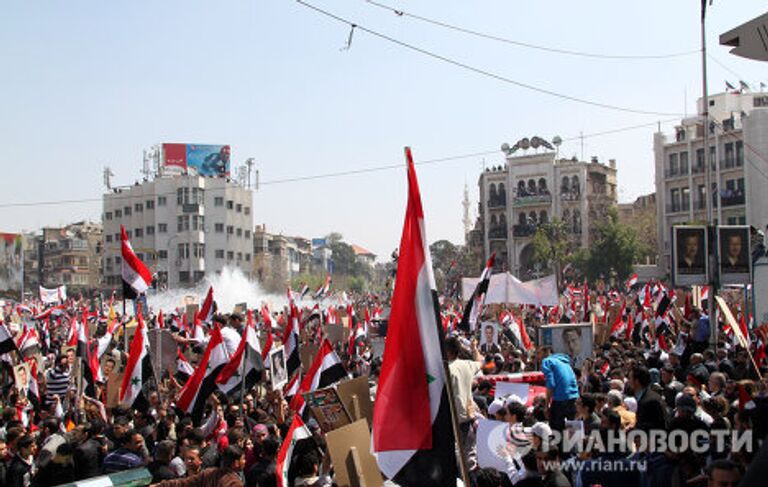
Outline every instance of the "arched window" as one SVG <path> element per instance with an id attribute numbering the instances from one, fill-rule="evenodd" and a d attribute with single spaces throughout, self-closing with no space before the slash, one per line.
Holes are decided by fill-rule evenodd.
<path id="1" fill-rule="evenodd" d="M 546 210 L 542 210 L 539 215 L 539 222 L 543 224 L 548 222 L 548 215 Z"/>
<path id="2" fill-rule="evenodd" d="M 561 192 L 566 193 L 570 192 L 570 182 L 568 176 L 563 176 L 561 184 Z"/>
<path id="3" fill-rule="evenodd" d="M 497 193 L 499 203 L 503 205 L 506 204 L 506 192 L 504 183 L 500 183 L 498 187 L 498 195 Z"/>
<path id="4" fill-rule="evenodd" d="M 529 222 L 534 225 L 537 223 L 537 215 L 535 211 L 531 211 L 529 214 Z"/>
<path id="5" fill-rule="evenodd" d="M 499 226 L 502 230 L 503 229 L 504 232 L 506 232 L 507 225 L 506 224 L 506 217 L 504 213 L 502 213 L 499 217 L 499 222 L 498 220 Z"/>
<path id="6" fill-rule="evenodd" d="M 496 227 L 497 223 L 497 218 L 495 214 L 493 215 L 491 215 L 490 221 L 490 225 L 492 229 L 493 228 Z"/>
<path id="7" fill-rule="evenodd" d="M 519 225 L 526 225 L 527 221 L 527 217 L 525 212 L 520 212 L 518 215 L 518 221 Z"/>
<path id="8" fill-rule="evenodd" d="M 580 210 L 576 209 L 573 213 L 573 232 L 576 233 L 581 233 L 581 221 Z"/>
<path id="9" fill-rule="evenodd" d="M 578 176 L 574 175 L 571 180 L 571 190 L 576 193 L 580 193 L 580 185 Z"/>
<path id="10" fill-rule="evenodd" d="M 536 183 L 534 179 L 529 179 L 528 182 L 527 187 L 528 185 L 528 190 L 530 193 L 534 193 L 536 190 Z"/>
<path id="11" fill-rule="evenodd" d="M 525 190 L 525 181 L 521 180 L 518 183 L 517 188 L 518 186 L 518 192 L 524 192 Z"/>
<path id="12" fill-rule="evenodd" d="M 538 187 L 541 192 L 542 190 L 542 192 L 547 190 L 547 183 L 545 178 L 540 178 L 538 181 Z"/>
<path id="13" fill-rule="evenodd" d="M 492 183 L 491 183 L 489 187 L 489 206 L 493 204 L 497 198 L 496 184 Z"/>
<path id="14" fill-rule="evenodd" d="M 562 216 L 562 220 L 565 224 L 566 227 L 569 231 L 571 228 L 571 215 L 570 210 L 566 209 L 565 211 L 564 209 Z"/>

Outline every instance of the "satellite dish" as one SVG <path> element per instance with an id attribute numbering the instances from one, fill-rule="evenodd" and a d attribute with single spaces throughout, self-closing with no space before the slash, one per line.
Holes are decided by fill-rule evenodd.
<path id="1" fill-rule="evenodd" d="M 552 140 L 553 145 L 557 146 L 559 147 L 562 143 L 563 142 L 561 137 L 559 136 L 554 136 Z"/>
<path id="2" fill-rule="evenodd" d="M 506 153 L 508 153 L 510 149 L 510 147 L 508 143 L 503 143 L 501 146 L 501 150 Z"/>

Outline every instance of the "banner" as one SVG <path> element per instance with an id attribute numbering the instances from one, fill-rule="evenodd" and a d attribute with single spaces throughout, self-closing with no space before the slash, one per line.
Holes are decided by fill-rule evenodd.
<path id="1" fill-rule="evenodd" d="M 482 468 L 491 468 L 507 475 L 511 480 L 524 478 L 526 472 L 521 458 L 530 451 L 532 447 L 529 435 L 525 433 L 521 422 L 513 425 L 506 422 L 491 420 L 479 419 L 478 423 L 476 449 L 478 466 Z"/>
<path id="2" fill-rule="evenodd" d="M 500 273 L 491 276 L 484 304 L 522 304 L 540 306 L 554 306 L 558 304 L 558 294 L 555 274 L 539 279 L 523 282 L 509 273 Z M 465 301 L 471 296 L 480 278 L 462 278 L 462 296 Z"/>
<path id="3" fill-rule="evenodd" d="M 21 234 L 9 233 L 0 233 L 0 290 L 5 291 L 20 291 L 22 287 L 23 271 L 23 239 Z"/>
<path id="4" fill-rule="evenodd" d="M 53 304 L 63 302 L 67 299 L 66 288 L 67 286 L 63 285 L 56 288 L 49 289 L 41 286 L 39 288 L 39 292 L 41 301 L 45 304 Z"/>
<path id="5" fill-rule="evenodd" d="M 194 168 L 199 175 L 207 177 L 216 177 L 229 176 L 230 172 L 230 145 L 191 144 L 163 143 L 163 165 L 167 167 L 178 167 L 183 169 Z"/>

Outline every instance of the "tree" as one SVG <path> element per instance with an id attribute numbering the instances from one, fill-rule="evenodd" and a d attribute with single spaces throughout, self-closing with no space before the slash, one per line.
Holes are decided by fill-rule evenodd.
<path id="1" fill-rule="evenodd" d="M 612 207 L 608 212 L 608 218 L 606 222 L 596 226 L 597 236 L 595 243 L 589 251 L 585 273 L 590 280 L 594 280 L 602 276 L 609 276 L 612 270 L 616 272 L 618 278 L 622 280 L 633 273 L 633 265 L 641 252 L 641 244 L 637 233 L 634 228 L 619 223 L 618 211 Z"/>
<path id="2" fill-rule="evenodd" d="M 558 286 L 561 281 L 561 266 L 567 256 L 568 246 L 568 236 L 566 223 L 554 217 L 550 222 L 540 224 L 533 237 L 532 242 L 534 250 L 533 260 L 545 267 L 552 268 L 555 270 Z"/>

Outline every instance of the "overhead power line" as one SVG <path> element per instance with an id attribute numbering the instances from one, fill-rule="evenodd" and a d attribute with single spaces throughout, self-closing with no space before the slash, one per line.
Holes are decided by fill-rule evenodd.
<path id="1" fill-rule="evenodd" d="M 423 22 L 477 37 L 535 50 L 566 55 L 607 60 L 653 60 L 683 57 L 698 53 L 697 49 L 680 52 L 660 54 L 645 54 L 641 55 L 627 54 L 607 54 L 564 49 L 540 45 L 499 36 L 478 31 L 411 13 L 371 0 L 364 0 L 369 4 L 391 12 L 400 17 L 408 17 Z"/>
<path id="2" fill-rule="evenodd" d="M 259 185 L 275 185 L 296 182 L 325 179 L 354 175 L 364 174 L 388 170 L 405 168 L 403 163 L 367 167 L 343 171 L 291 177 L 264 181 L 260 182 Z M 47 200 L 32 202 L 0 203 L 0 209 L 9 208 L 17 208 L 89 203 L 102 201 L 102 197 L 56 200 Z M 660 121 L 628 126 L 620 128 L 563 138 L 563 141 L 573 141 L 597 137 L 644 128 L 656 125 L 669 123 L 678 120 L 674 118 Z M 486 155 L 498 154 L 501 149 L 487 150 L 448 156 L 415 162 L 415 165 L 430 165 L 471 158 L 480 157 Z M 177 192 L 158 193 L 154 196 L 175 196 Z M 113 196 L 113 199 L 134 199 L 134 196 L 126 195 L 124 196 Z"/>
<path id="3" fill-rule="evenodd" d="M 564 94 L 512 79 L 508 77 L 480 68 L 456 60 L 394 38 L 368 28 L 301 0 L 296 0 L 299 4 L 314 11 L 358 30 L 429 57 L 502 82 L 554 97 L 601 108 L 630 113 L 659 116 L 683 116 L 683 113 L 671 112 L 660 112 L 624 107 Z"/>

